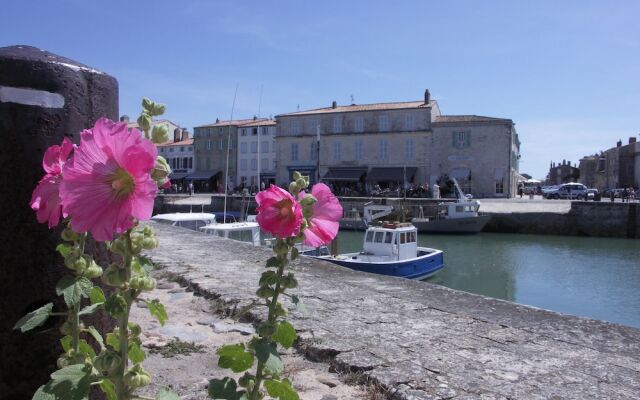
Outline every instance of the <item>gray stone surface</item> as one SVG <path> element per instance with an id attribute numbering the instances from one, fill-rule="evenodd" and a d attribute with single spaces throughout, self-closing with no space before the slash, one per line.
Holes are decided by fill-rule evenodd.
<path id="1" fill-rule="evenodd" d="M 310 359 L 330 362 L 335 370 L 361 373 L 384 387 L 397 399 L 469 399 L 473 398 L 494 399 L 623 399 L 640 398 L 640 330 L 615 324 L 570 316 L 457 291 L 431 284 L 354 272 L 331 264 L 302 259 L 294 265 L 300 286 L 297 292 L 305 304 L 307 313 L 291 312 L 291 320 L 301 336 L 296 348 Z M 265 261 L 271 254 L 269 250 L 153 223 L 162 246 L 149 254 L 169 274 L 201 295 L 217 301 L 221 308 L 233 309 L 251 302 Z M 265 315 L 258 312 L 254 317 L 259 319 Z"/>

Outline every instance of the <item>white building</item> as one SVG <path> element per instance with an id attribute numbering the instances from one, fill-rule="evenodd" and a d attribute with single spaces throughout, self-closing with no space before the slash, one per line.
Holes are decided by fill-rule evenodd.
<path id="1" fill-rule="evenodd" d="M 163 156 L 167 161 L 171 168 L 172 172 L 169 177 L 172 182 L 181 187 L 185 192 L 189 181 L 188 175 L 194 173 L 196 168 L 196 163 L 194 159 L 194 152 L 193 139 L 189 135 L 187 131 L 183 130 L 180 137 L 174 137 L 174 140 L 161 144 L 157 145 L 159 155 Z"/>
<path id="2" fill-rule="evenodd" d="M 257 189 L 261 181 L 266 188 L 271 183 L 275 183 L 275 160 L 276 156 L 275 147 L 275 143 L 276 121 L 269 119 L 255 119 L 252 121 L 238 126 L 237 167 L 237 186 Z"/>
<path id="3" fill-rule="evenodd" d="M 291 179 L 294 170 L 310 176 L 312 182 L 320 179 L 340 187 L 347 186 L 360 192 L 367 192 L 376 186 L 392 188 L 405 184 L 418 185 L 441 183 L 449 177 L 457 177 L 466 192 L 482 197 L 503 197 L 515 195 L 519 153 L 519 142 L 512 120 L 471 115 L 446 116 L 441 114 L 437 102 L 431 99 L 427 89 L 423 100 L 419 101 L 339 106 L 334 101 L 331 107 L 287 113 L 276 116 L 277 126 L 276 142 L 277 148 L 277 184 L 286 185 Z"/>

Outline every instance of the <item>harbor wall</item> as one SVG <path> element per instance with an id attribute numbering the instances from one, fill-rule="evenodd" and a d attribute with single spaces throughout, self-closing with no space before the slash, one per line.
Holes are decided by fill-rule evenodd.
<path id="1" fill-rule="evenodd" d="M 637 398 L 640 388 L 640 330 L 616 324 L 571 316 L 454 290 L 430 283 L 357 272 L 326 262 L 301 257 L 291 264 L 300 286 L 290 292 L 296 295 L 304 302 L 305 311 L 298 310 L 285 298 L 285 307 L 291 310 L 288 318 L 299 333 L 294 351 L 310 360 L 330 363 L 331 370 L 372 383 L 391 399 L 538 399 Z M 215 303 L 213 308 L 224 314 L 232 314 L 253 302 L 265 260 L 272 255 L 271 250 L 152 222 L 161 246 L 148 253 L 157 268 L 156 272 L 173 280 Z M 248 321 L 258 323 L 265 318 L 264 310 L 258 306 L 245 315 Z"/>

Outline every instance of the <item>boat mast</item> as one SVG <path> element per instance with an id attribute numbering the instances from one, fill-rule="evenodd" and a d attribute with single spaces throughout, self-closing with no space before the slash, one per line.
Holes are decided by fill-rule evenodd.
<path id="1" fill-rule="evenodd" d="M 228 178 L 229 166 L 230 147 L 231 139 L 231 124 L 232 124 L 235 105 L 238 87 L 239 84 L 237 82 L 234 96 L 229 123 L 228 125 L 227 148 L 226 160 L 225 179 L 225 190 L 223 219 L 223 223 L 226 223 L 226 218 L 228 189 L 228 185 L 229 177 Z"/>
<path id="2" fill-rule="evenodd" d="M 260 92 L 258 110 L 257 118 L 258 122 L 257 133 L 258 137 L 257 146 L 257 187 L 258 185 L 257 192 L 261 191 L 261 159 L 260 134 L 261 136 L 259 122 L 260 120 L 261 104 L 263 89 L 262 84 L 260 87 Z M 267 129 L 269 128 L 264 128 Z"/>

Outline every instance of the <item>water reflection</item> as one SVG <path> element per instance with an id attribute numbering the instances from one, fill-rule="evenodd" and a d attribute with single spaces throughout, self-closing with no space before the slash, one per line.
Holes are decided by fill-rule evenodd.
<path id="1" fill-rule="evenodd" d="M 433 235 L 419 235 L 419 245 L 444 250 L 446 267 L 432 278 L 430 282 L 456 289 L 576 315 L 605 320 L 640 327 L 640 245 L 640 241 L 627 239 L 590 238 L 554 236 L 500 234 L 484 234 L 463 236 Z M 359 251 L 362 246 L 362 232 L 345 232 L 339 235 L 340 252 Z"/>

